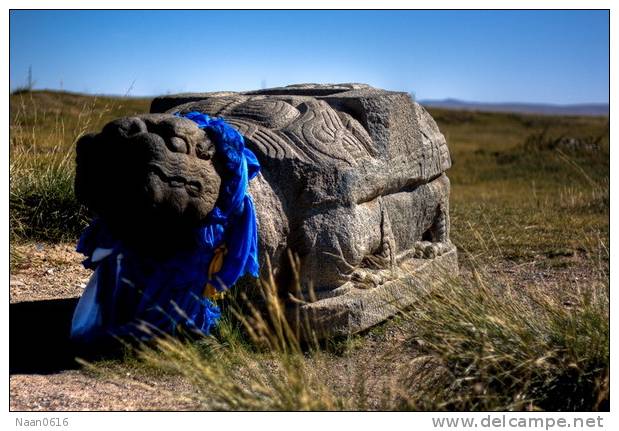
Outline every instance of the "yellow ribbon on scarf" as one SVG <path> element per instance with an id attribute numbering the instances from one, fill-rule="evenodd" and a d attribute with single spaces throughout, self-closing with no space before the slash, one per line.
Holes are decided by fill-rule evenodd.
<path id="1" fill-rule="evenodd" d="M 208 276 L 209 280 L 213 280 L 213 275 L 220 271 L 223 266 L 224 257 L 227 252 L 226 246 L 222 244 L 215 251 L 212 259 L 209 265 Z M 218 291 L 209 281 L 205 287 L 203 292 L 203 296 L 211 300 L 218 300 L 224 298 L 224 291 Z"/>

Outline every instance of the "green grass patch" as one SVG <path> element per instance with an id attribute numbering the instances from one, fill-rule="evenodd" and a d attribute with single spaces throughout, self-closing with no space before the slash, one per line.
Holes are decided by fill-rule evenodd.
<path id="1" fill-rule="evenodd" d="M 610 171 L 608 118 L 598 117 L 563 117 L 499 113 L 464 112 L 444 110 L 430 110 L 447 139 L 454 163 L 448 174 L 452 185 L 451 197 L 452 239 L 461 250 L 489 260 L 505 259 L 524 261 L 553 255 L 558 250 L 597 256 L 600 240 L 607 248 L 609 241 L 609 181 Z"/>

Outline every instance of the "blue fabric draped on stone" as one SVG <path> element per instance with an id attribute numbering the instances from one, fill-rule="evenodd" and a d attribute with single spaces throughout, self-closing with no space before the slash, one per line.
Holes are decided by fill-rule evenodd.
<path id="1" fill-rule="evenodd" d="M 233 285 L 240 276 L 247 273 L 257 276 L 258 272 L 257 239 L 257 228 L 254 208 L 252 198 L 247 192 L 248 182 L 258 174 L 260 166 L 253 152 L 245 147 L 244 139 L 240 133 L 220 118 L 212 118 L 196 111 L 181 115 L 193 121 L 201 128 L 211 131 L 215 137 L 216 151 L 223 156 L 226 171 L 234 174 L 231 178 L 226 181 L 216 206 L 209 216 L 209 220 L 203 229 L 205 242 L 214 248 L 223 235 L 226 239 L 227 254 L 222 268 L 214 281 L 218 283 L 215 287 L 220 290 Z"/>
<path id="2" fill-rule="evenodd" d="M 244 274 L 258 275 L 257 225 L 252 197 L 247 193 L 248 182 L 258 174 L 260 167 L 255 155 L 245 147 L 243 136 L 222 119 L 195 112 L 181 115 L 193 121 L 200 127 L 209 131 L 227 172 L 216 206 L 209 215 L 204 225 L 195 231 L 195 249 L 180 252 L 175 256 L 164 261 L 140 256 L 111 235 L 103 219 L 95 219 L 81 236 L 76 250 L 87 256 L 83 266 L 96 270 L 75 310 L 72 325 L 72 337 L 89 342 L 104 335 L 133 336 L 142 339 L 148 338 L 159 331 L 173 334 L 181 327 L 185 330 L 208 334 L 220 317 L 220 309 L 212 300 L 204 296 L 204 287 L 210 284 L 219 293 L 232 286 Z M 226 251 L 221 265 L 215 273 L 209 270 L 218 248 L 224 246 Z"/>

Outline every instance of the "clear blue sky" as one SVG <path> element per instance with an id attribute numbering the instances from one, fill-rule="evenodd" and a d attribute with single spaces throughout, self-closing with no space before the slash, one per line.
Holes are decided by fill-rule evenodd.
<path id="1" fill-rule="evenodd" d="M 70 91 L 111 94 L 152 95 L 188 91 L 245 90 L 304 82 L 365 82 L 378 87 L 413 92 L 418 99 L 458 98 L 470 101 L 568 103 L 608 102 L 609 80 L 609 24 L 607 11 L 13 11 L 10 16 L 10 88 L 25 85 L 29 65 L 37 88 L 62 88 Z"/>

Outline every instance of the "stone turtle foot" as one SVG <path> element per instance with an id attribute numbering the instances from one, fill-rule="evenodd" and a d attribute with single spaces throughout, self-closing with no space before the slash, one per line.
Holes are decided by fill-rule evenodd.
<path id="1" fill-rule="evenodd" d="M 393 278 L 380 273 L 385 271 L 381 271 L 371 270 L 360 268 L 353 271 L 351 275 L 351 280 L 354 284 L 356 288 L 369 288 L 367 289 L 375 288 L 383 284 Z"/>
<path id="2" fill-rule="evenodd" d="M 415 243 L 412 250 L 414 253 L 413 257 L 423 259 L 432 259 L 442 255 L 452 250 L 455 246 L 449 240 L 442 242 L 419 241 Z"/>

